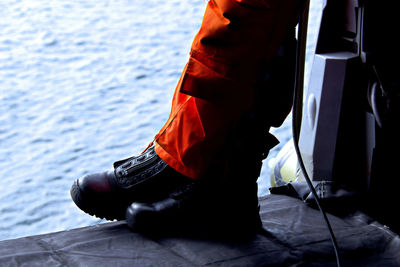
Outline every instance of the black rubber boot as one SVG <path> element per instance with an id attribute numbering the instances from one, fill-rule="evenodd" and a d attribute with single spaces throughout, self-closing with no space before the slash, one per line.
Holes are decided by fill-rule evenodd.
<path id="1" fill-rule="evenodd" d="M 204 184 L 201 182 L 192 182 L 180 188 L 178 188 L 167 197 L 159 201 L 143 203 L 139 202 L 132 203 L 126 210 L 126 222 L 131 229 L 136 232 L 147 233 L 152 235 L 157 234 L 176 234 L 193 236 L 197 238 L 209 238 L 240 239 L 250 237 L 260 230 L 262 224 L 259 215 L 259 209 L 257 195 L 257 188 L 253 187 L 251 193 L 244 188 L 233 191 L 229 185 L 217 184 Z"/>
<path id="2" fill-rule="evenodd" d="M 126 209 L 126 220 L 131 229 L 138 232 L 169 232 L 181 228 L 183 220 L 189 220 L 192 216 L 192 209 L 199 213 L 198 206 L 195 202 L 201 200 L 201 194 L 198 194 L 198 189 L 199 183 L 195 182 L 187 182 L 186 184 L 179 187 L 174 190 L 165 198 L 161 200 L 152 202 L 134 202 Z"/>
<path id="3" fill-rule="evenodd" d="M 251 236 L 261 229 L 262 224 L 259 214 L 257 178 L 259 177 L 263 160 L 267 155 L 270 148 L 277 144 L 276 138 L 263 130 L 258 121 L 245 120 L 246 124 L 242 123 L 240 128 L 233 132 L 232 140 L 227 139 L 227 145 L 219 157 L 221 161 L 216 160 L 216 166 L 207 171 L 201 181 L 191 181 L 184 185 L 173 189 L 167 197 L 158 201 L 144 202 L 136 201 L 126 209 L 126 222 L 134 231 L 152 233 L 159 232 L 164 233 L 175 231 L 193 234 L 197 233 L 201 237 L 243 238 Z"/>
<path id="4" fill-rule="evenodd" d="M 71 187 L 70 193 L 73 200 L 80 209 L 89 214 L 101 218 L 105 218 L 109 220 L 121 220 L 125 219 L 125 212 L 127 208 L 132 202 L 137 201 L 145 202 L 154 201 L 165 198 L 170 191 L 191 180 L 177 172 L 170 167 L 155 153 L 154 145 L 146 150 L 143 154 L 123 160 L 114 163 L 114 170 L 98 173 L 86 175 L 76 180 Z"/>

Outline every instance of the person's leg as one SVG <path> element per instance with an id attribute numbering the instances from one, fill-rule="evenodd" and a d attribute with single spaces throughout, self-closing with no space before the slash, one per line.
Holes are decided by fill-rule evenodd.
<path id="1" fill-rule="evenodd" d="M 265 76 L 265 70 L 290 30 L 295 26 L 297 14 L 297 0 L 221 0 L 217 1 L 209 1 L 200 30 L 193 41 L 190 57 L 175 92 L 170 118 L 155 139 L 156 143 L 155 149 L 158 155 L 174 169 L 191 178 L 196 179 L 202 176 L 202 172 L 214 161 L 218 151 L 226 141 L 227 134 L 232 131 L 243 113 L 253 112 L 260 89 L 268 91 L 263 93 L 267 98 L 263 100 L 263 105 L 275 107 L 270 109 L 272 113 L 268 114 L 271 122 L 282 121 L 289 109 L 286 100 L 284 105 L 279 106 L 276 100 L 287 97 L 288 93 L 283 91 L 273 92 L 281 88 L 264 88 Z"/>
<path id="2" fill-rule="evenodd" d="M 170 117 L 155 139 L 155 146 L 149 147 L 142 155 L 114 163 L 115 170 L 86 176 L 77 180 L 71 189 L 71 195 L 76 204 L 85 212 L 110 219 L 123 219 L 126 207 L 133 202 L 148 203 L 152 204 L 162 200 L 171 195 L 178 196 L 174 189 L 191 188 L 192 181 L 206 180 L 205 185 L 216 188 L 213 193 L 213 200 L 219 196 L 219 189 L 226 192 L 232 189 L 233 194 L 220 194 L 222 198 L 233 198 L 238 187 L 246 188 L 244 181 L 249 181 L 249 194 L 252 199 L 257 197 L 255 188 L 264 148 L 269 148 L 274 142 L 267 133 L 270 126 L 281 123 L 290 108 L 290 100 L 289 93 L 276 88 L 269 88 L 265 78 L 265 73 L 272 58 L 288 33 L 295 25 L 297 13 L 297 0 L 209 0 L 201 28 L 193 43 L 190 57 L 178 84 L 173 99 Z M 259 102 L 261 95 L 267 97 Z M 238 197 L 245 199 L 246 193 Z M 239 160 L 242 155 L 246 160 Z M 203 194 L 196 189 L 197 194 Z M 193 208 L 200 207 L 192 204 Z"/>

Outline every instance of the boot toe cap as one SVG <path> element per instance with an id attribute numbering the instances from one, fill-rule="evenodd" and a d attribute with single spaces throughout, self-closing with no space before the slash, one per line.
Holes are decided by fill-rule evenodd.
<path id="1" fill-rule="evenodd" d="M 113 171 L 106 171 L 104 172 L 98 173 L 85 175 L 81 177 L 76 181 L 79 188 L 82 192 L 90 194 L 91 193 L 106 193 L 111 192 L 113 188 L 112 187 L 111 179 L 116 177 L 115 176 Z"/>
<path id="2" fill-rule="evenodd" d="M 154 223 L 155 216 L 156 212 L 153 205 L 146 203 L 133 203 L 127 208 L 126 213 L 126 221 L 129 227 L 134 231 L 144 231 L 149 228 L 151 228 L 150 224 Z"/>

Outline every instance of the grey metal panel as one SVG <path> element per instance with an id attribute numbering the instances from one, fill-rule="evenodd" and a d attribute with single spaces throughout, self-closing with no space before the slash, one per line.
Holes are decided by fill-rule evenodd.
<path id="1" fill-rule="evenodd" d="M 350 60 L 356 59 L 359 55 L 349 52 L 339 52 L 335 53 L 318 54 L 315 56 L 310 79 L 309 87 L 306 94 L 303 109 L 304 116 L 302 123 L 299 144 L 305 165 L 309 175 L 312 180 L 332 180 L 333 171 L 339 123 L 343 93 L 345 87 L 346 71 L 347 66 Z"/>

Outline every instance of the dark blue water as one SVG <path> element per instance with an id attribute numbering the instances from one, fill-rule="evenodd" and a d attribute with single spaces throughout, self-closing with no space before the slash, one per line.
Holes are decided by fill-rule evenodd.
<path id="1" fill-rule="evenodd" d="M 139 1 L 131 0 L 96 1 L 92 0 L 74 1 L 12 0 L 0 2 L 0 236 L 0 240 L 69 229 L 104 222 L 80 211 L 70 199 L 69 190 L 73 180 L 84 174 L 110 168 L 114 161 L 141 152 L 152 139 L 169 115 L 171 96 L 187 58 L 191 42 L 200 25 L 206 2 L 202 0 L 181 1 L 177 0 L 162 1 L 156 0 Z M 269 183 L 269 167 L 265 164 L 260 181 L 260 194 L 266 194 Z M 284 144 L 290 137 L 290 124 L 286 122 L 282 128 L 274 130 Z M 279 151 L 279 146 L 271 152 L 271 158 Z"/>

